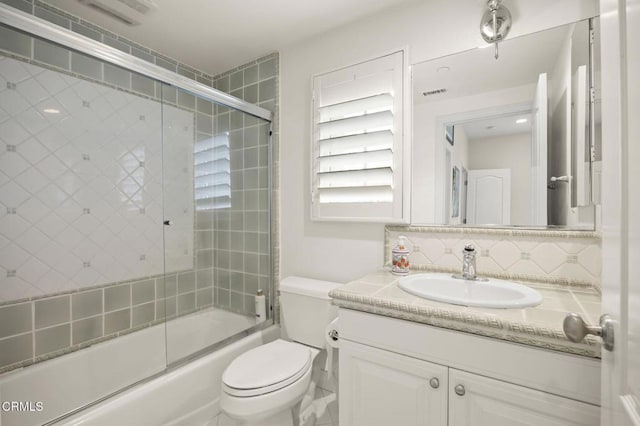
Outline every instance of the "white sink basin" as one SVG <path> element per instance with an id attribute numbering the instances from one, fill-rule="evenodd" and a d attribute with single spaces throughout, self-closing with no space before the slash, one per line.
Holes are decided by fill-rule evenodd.
<path id="1" fill-rule="evenodd" d="M 399 287 L 405 291 L 419 297 L 441 302 L 466 306 L 493 308 L 519 308 L 532 307 L 541 303 L 542 297 L 539 292 L 526 286 L 512 282 L 492 279 L 485 281 L 473 281 L 454 278 L 447 274 L 433 274 L 429 273 L 412 275 L 399 279 Z"/>

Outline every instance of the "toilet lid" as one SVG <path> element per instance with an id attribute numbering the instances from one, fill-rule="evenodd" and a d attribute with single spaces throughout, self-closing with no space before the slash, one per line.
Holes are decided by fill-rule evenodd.
<path id="1" fill-rule="evenodd" d="M 236 396 L 253 396 L 268 393 L 283 388 L 296 381 L 305 374 L 312 364 L 312 353 L 310 349 L 300 344 L 279 339 L 269 343 L 250 350 L 239 356 L 229 365 L 223 374 L 222 380 L 224 389 L 228 394 Z"/>

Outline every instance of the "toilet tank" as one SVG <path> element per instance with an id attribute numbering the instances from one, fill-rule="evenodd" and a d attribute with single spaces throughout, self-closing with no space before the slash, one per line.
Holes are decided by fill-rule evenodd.
<path id="1" fill-rule="evenodd" d="M 283 279 L 280 283 L 280 305 L 282 326 L 288 339 L 318 348 L 324 348 L 325 344 L 324 333 L 327 326 L 338 314 L 338 308 L 332 305 L 329 295 L 330 290 L 342 284 L 293 276 Z"/>

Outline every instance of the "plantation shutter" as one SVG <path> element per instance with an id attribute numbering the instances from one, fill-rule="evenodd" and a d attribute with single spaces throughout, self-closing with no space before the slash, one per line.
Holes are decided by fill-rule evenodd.
<path id="1" fill-rule="evenodd" d="M 389 222 L 397 222 L 403 219 L 402 185 L 403 117 L 403 52 L 396 53 L 315 77 L 313 83 L 312 218 L 322 220 L 359 220 Z"/>
<path id="2" fill-rule="evenodd" d="M 195 174 L 195 187 L 196 211 L 204 211 L 231 207 L 230 163 L 229 140 L 229 136 L 226 132 L 196 142 L 194 150 Z"/>

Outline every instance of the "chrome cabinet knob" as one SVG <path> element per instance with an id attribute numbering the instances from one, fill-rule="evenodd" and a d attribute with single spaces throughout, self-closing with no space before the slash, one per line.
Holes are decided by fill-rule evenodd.
<path id="1" fill-rule="evenodd" d="M 465 388 L 463 385 L 459 384 L 460 385 L 456 385 L 454 389 L 455 393 L 459 396 L 464 396 L 466 392 Z"/>
<path id="2" fill-rule="evenodd" d="M 435 377 L 432 377 L 429 382 L 430 386 L 434 389 L 438 389 L 440 384 L 439 383 L 439 379 Z"/>
<path id="3" fill-rule="evenodd" d="M 599 322 L 599 326 L 587 325 L 580 315 L 575 313 L 568 313 L 563 322 L 563 330 L 568 339 L 573 342 L 581 342 L 587 334 L 591 334 L 602 338 L 604 348 L 609 351 L 612 351 L 614 346 L 614 332 L 613 321 L 609 315 L 601 315 Z"/>

